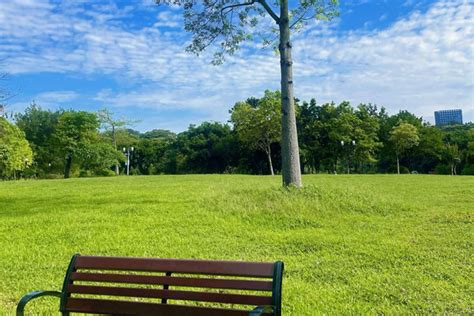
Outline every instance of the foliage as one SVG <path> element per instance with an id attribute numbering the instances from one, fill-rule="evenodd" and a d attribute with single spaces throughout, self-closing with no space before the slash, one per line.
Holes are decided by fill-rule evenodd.
<path id="1" fill-rule="evenodd" d="M 231 0 L 203 1 L 186 0 L 182 1 L 170 0 L 156 0 L 156 4 L 169 4 L 174 6 L 178 5 L 183 7 L 184 29 L 192 34 L 192 40 L 186 51 L 199 54 L 209 47 L 215 48 L 213 64 L 221 64 L 227 55 L 233 55 L 244 41 L 254 41 L 261 40 L 264 45 L 273 45 L 278 31 L 278 26 L 268 27 L 258 27 L 258 25 L 270 20 L 276 24 L 280 23 L 279 14 L 281 10 L 279 2 L 262 0 L 248 1 Z M 298 0 L 290 3 L 288 24 L 290 29 L 299 30 L 312 20 L 329 20 L 338 15 L 338 0 Z"/>
<path id="2" fill-rule="evenodd" d="M 223 125 L 217 122 L 213 123 L 206 122 L 198 126 L 191 125 L 187 131 L 178 135 L 175 147 L 182 158 L 177 167 L 185 173 L 197 172 L 198 173 L 221 173 L 225 171 L 227 166 L 232 162 L 233 146 L 234 141 L 231 129 L 228 125 Z"/>
<path id="3" fill-rule="evenodd" d="M 393 143 L 395 152 L 399 157 L 409 149 L 418 145 L 419 143 L 419 139 L 418 132 L 415 126 L 409 123 L 402 123 L 397 126 L 393 128 L 390 134 L 390 141 Z"/>
<path id="4" fill-rule="evenodd" d="M 393 146 L 396 155 L 397 163 L 397 170 L 400 175 L 400 169 L 399 158 L 404 154 L 410 149 L 419 145 L 419 137 L 417 128 L 413 125 L 409 123 L 402 122 L 391 130 L 389 139 Z"/>
<path id="5" fill-rule="evenodd" d="M 58 119 L 62 112 L 62 111 L 53 112 L 48 110 L 43 110 L 38 104 L 33 103 L 25 109 L 24 113 L 17 113 L 15 116 L 16 125 L 24 132 L 27 139 L 34 152 L 34 163 L 32 167 L 37 176 L 42 177 L 47 173 L 58 172 L 62 168 L 63 160 L 59 154 L 59 149 L 53 136 L 55 133 L 58 122 Z"/>
<path id="6" fill-rule="evenodd" d="M 474 164 L 466 164 L 462 170 L 462 175 L 474 175 Z"/>
<path id="7" fill-rule="evenodd" d="M 274 92 L 266 90 L 263 98 L 259 99 L 257 103 L 253 105 L 245 102 L 238 102 L 231 110 L 231 121 L 238 136 L 241 141 L 246 144 L 252 149 L 261 150 L 267 155 L 271 174 L 274 174 L 271 148 L 272 144 L 280 141 L 281 137 L 281 95 L 278 90 Z"/>
<path id="8" fill-rule="evenodd" d="M 125 170 L 125 159 L 123 148 L 136 148 L 131 154 L 131 174 L 236 173 L 268 174 L 270 163 L 275 173 L 281 173 L 280 116 L 281 111 L 278 91 L 266 91 L 262 98 L 250 97 L 232 107 L 230 115 L 232 126 L 213 122 L 205 122 L 200 125 L 191 125 L 187 130 L 177 134 L 167 130 L 157 129 L 142 133 L 125 126 L 114 128 L 115 146 L 111 128 L 101 129 L 94 113 L 88 113 L 89 121 L 78 124 L 83 127 L 73 127 L 63 121 L 61 129 L 70 133 L 64 140 L 58 129 L 59 119 L 63 114 L 67 117 L 81 115 L 73 111 L 47 111 L 33 103 L 23 112 L 16 115 L 16 124 L 24 133 L 34 153 L 33 162 L 21 176 L 40 178 L 56 178 L 65 171 L 68 161 L 68 148 L 75 149 L 69 166 L 71 175 L 97 176 L 109 173 L 108 169 Z M 452 164 L 447 151 L 447 144 L 458 147 L 455 168 L 457 174 L 468 174 L 470 165 L 474 165 L 474 125 L 470 123 L 439 128 L 428 124 L 409 112 L 403 111 L 391 116 L 383 108 L 369 103 L 355 107 L 347 102 L 319 104 L 313 99 L 309 102 L 296 100 L 299 143 L 301 150 L 302 171 L 308 173 L 389 173 L 396 172 L 396 145 L 391 139 L 391 132 L 407 121 L 414 127 L 419 138 L 419 145 L 405 150 L 399 159 L 401 173 L 410 170 L 420 173 L 444 173 L 442 164 Z M 82 139 L 77 142 L 71 134 Z M 80 129 L 85 130 L 81 135 Z"/>
<path id="9" fill-rule="evenodd" d="M 379 120 L 377 116 L 377 108 L 370 104 L 360 104 L 356 109 L 352 108 L 348 102 L 343 102 L 337 106 L 333 103 L 329 103 L 318 106 L 313 98 L 310 103 L 304 102 L 300 108 L 298 117 L 299 121 L 300 141 L 303 154 L 303 166 L 307 168 L 309 172 L 327 170 L 331 172 L 338 170 L 338 162 L 344 162 L 344 169 L 349 171 L 353 169 L 360 172 L 377 161 L 376 153 L 381 144 L 378 140 Z"/>
<path id="10" fill-rule="evenodd" d="M 472 283 L 474 272 L 472 268 L 474 177 L 362 175 L 304 175 L 305 188 L 299 191 L 281 189 L 279 177 L 230 175 L 183 175 L 169 176 L 94 178 L 47 181 L 0 182 L 0 315 L 11 315 L 21 295 L 36 289 L 60 289 L 69 260 L 74 253 L 97 255 L 230 260 L 269 261 L 281 260 L 286 263 L 283 284 L 283 315 L 305 315 L 376 314 L 391 315 L 470 314 L 472 310 Z M 58 313 L 57 299 L 40 299 L 27 312 L 40 315 Z"/>
<path id="11" fill-rule="evenodd" d="M 456 175 L 457 173 L 456 167 L 461 161 L 461 153 L 457 144 L 446 144 L 444 152 L 444 156 L 446 161 L 448 162 L 451 167 L 451 175 Z"/>
<path id="12" fill-rule="evenodd" d="M 81 169 L 89 171 L 93 174 L 100 175 L 109 175 L 110 167 L 116 164 L 121 160 L 123 160 L 123 155 L 114 148 L 112 144 L 102 141 L 95 142 L 85 143 L 80 153 Z"/>
<path id="13" fill-rule="evenodd" d="M 22 131 L 15 125 L 9 122 L 4 118 L 0 116 L 0 178 L 16 178 L 16 172 L 25 170 L 33 161 L 33 153 L 31 148 Z"/>

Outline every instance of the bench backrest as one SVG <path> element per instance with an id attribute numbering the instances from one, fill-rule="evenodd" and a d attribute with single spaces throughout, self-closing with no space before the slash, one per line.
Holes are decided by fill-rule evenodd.
<path id="1" fill-rule="evenodd" d="M 71 260 L 64 282 L 60 308 L 63 313 L 72 312 L 118 314 L 169 315 L 248 315 L 250 310 L 257 306 L 272 306 L 273 312 L 267 315 L 281 315 L 281 294 L 283 262 L 270 263 L 227 261 L 162 259 L 117 257 L 82 256 L 77 254 Z"/>

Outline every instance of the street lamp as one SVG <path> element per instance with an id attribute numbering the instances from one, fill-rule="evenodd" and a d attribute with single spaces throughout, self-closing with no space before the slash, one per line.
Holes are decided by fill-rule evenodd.
<path id="1" fill-rule="evenodd" d="M 130 171 L 130 158 L 131 152 L 135 151 L 134 150 L 134 147 L 133 146 L 126 148 L 127 147 L 123 147 L 123 151 L 127 158 L 126 164 L 127 170 L 126 168 L 127 173 L 126 171 L 127 176 L 129 175 Z"/>
<path id="2" fill-rule="evenodd" d="M 351 158 L 352 158 L 350 154 L 354 152 L 355 150 L 356 142 L 355 140 L 351 140 L 348 144 L 353 146 L 352 151 L 351 148 L 349 153 L 348 160 L 348 168 L 347 173 L 350 174 L 350 162 Z M 345 143 L 342 139 L 340 142 L 340 143 L 343 148 L 345 144 Z"/>

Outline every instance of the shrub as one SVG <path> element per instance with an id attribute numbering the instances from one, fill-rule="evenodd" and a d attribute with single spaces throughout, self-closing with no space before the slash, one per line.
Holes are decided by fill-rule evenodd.
<path id="1" fill-rule="evenodd" d="M 435 174 L 451 174 L 451 170 L 450 166 L 443 164 L 438 164 L 435 169 Z"/>
<path id="2" fill-rule="evenodd" d="M 85 170 L 80 170 L 79 175 L 79 177 L 90 177 L 90 175 L 89 171 Z"/>
<path id="3" fill-rule="evenodd" d="M 474 164 L 466 164 L 462 170 L 461 174 L 464 175 L 474 175 Z"/>
<path id="4" fill-rule="evenodd" d="M 104 170 L 100 170 L 95 172 L 95 176 L 99 176 L 108 177 L 115 176 L 115 172 L 109 169 L 102 169 Z"/>

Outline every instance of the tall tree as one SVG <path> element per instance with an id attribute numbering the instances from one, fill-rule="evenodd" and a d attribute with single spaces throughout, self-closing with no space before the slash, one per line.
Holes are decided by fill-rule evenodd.
<path id="1" fill-rule="evenodd" d="M 103 128 L 110 132 L 113 146 L 118 151 L 117 143 L 116 130 L 128 126 L 133 122 L 125 119 L 118 119 L 114 118 L 114 114 L 108 109 L 104 108 L 104 109 L 98 111 L 97 116 Z M 118 161 L 115 165 L 115 172 L 118 177 L 120 171 Z"/>
<path id="2" fill-rule="evenodd" d="M 328 20 L 337 15 L 338 0 L 304 0 L 294 1 L 284 0 L 268 2 L 264 0 L 226 0 L 206 1 L 184 0 L 155 0 L 158 4 L 163 3 L 180 5 L 184 8 L 185 30 L 193 33 L 193 39 L 187 50 L 198 54 L 218 41 L 220 49 L 215 54 L 214 63 L 222 63 L 225 54 L 233 54 L 244 40 L 252 39 L 254 33 L 258 33 L 255 28 L 261 18 L 269 17 L 277 24 L 277 28 L 265 28 L 277 34 L 280 59 L 281 81 L 281 119 L 282 173 L 284 186 L 293 185 L 299 188 L 302 184 L 294 99 L 292 46 L 290 34 L 291 29 L 300 29 L 313 19 Z"/>
<path id="3" fill-rule="evenodd" d="M 356 108 L 355 114 L 357 118 L 354 130 L 353 139 L 356 143 L 354 150 L 355 159 L 362 168 L 363 164 L 369 165 L 377 161 L 376 154 L 382 145 L 378 138 L 378 131 L 380 127 L 378 116 L 378 111 L 376 106 L 371 104 L 361 104 Z"/>
<path id="4" fill-rule="evenodd" d="M 462 154 L 457 144 L 446 144 L 445 147 L 445 151 L 444 153 L 446 161 L 450 164 L 451 175 L 457 175 L 457 166 L 461 161 Z"/>
<path id="5" fill-rule="evenodd" d="M 9 122 L 4 118 L 0 116 L 0 177 L 16 178 L 16 172 L 26 169 L 33 161 L 33 153 L 29 144 L 25 137 L 24 133 L 15 125 Z"/>
<path id="6" fill-rule="evenodd" d="M 261 150 L 266 154 L 271 175 L 275 175 L 272 160 L 272 156 L 271 145 L 280 140 L 281 130 L 281 123 L 280 119 L 281 115 L 281 100 L 279 91 L 273 92 L 267 90 L 264 97 L 258 100 L 258 105 L 254 107 L 246 102 L 240 102 L 235 105 L 231 111 L 231 120 L 240 140 L 249 145 L 251 148 Z"/>
<path id="7" fill-rule="evenodd" d="M 398 126 L 394 127 L 390 133 L 390 141 L 393 143 L 396 155 L 397 165 L 397 173 L 400 174 L 400 165 L 399 160 L 401 155 L 403 154 L 409 149 L 418 145 L 419 143 L 419 137 L 417 128 L 413 125 L 409 123 L 402 122 Z"/>
<path id="8" fill-rule="evenodd" d="M 81 157 L 87 150 L 88 146 L 98 138 L 98 129 L 100 124 L 95 113 L 93 113 L 82 111 L 74 111 L 70 110 L 61 114 L 58 120 L 58 125 L 55 132 L 55 137 L 65 157 L 64 178 L 69 178 L 74 157 Z"/>
<path id="9" fill-rule="evenodd" d="M 179 134 L 175 143 L 175 147 L 178 160 L 177 168 L 177 172 L 194 173 L 224 173 L 232 164 L 234 149 L 234 145 L 231 128 L 227 124 L 223 124 L 216 122 L 204 122 L 198 126 L 191 125 L 188 130 Z"/>
<path id="10" fill-rule="evenodd" d="M 44 109 L 34 103 L 27 107 L 23 113 L 19 113 L 15 115 L 16 124 L 24 133 L 33 150 L 35 163 L 33 167 L 37 176 L 43 176 L 43 175 L 59 168 L 62 164 L 62 159 L 58 159 L 58 148 L 57 144 L 54 140 L 53 136 L 58 123 L 58 118 L 62 112 L 58 111 L 53 112 Z"/>
<path id="11" fill-rule="evenodd" d="M 414 149 L 412 155 L 413 162 L 411 165 L 415 167 L 420 172 L 426 173 L 434 169 L 439 163 L 443 157 L 445 146 L 443 139 L 443 132 L 439 129 L 433 126 L 427 125 L 419 128 L 420 144 Z"/>

